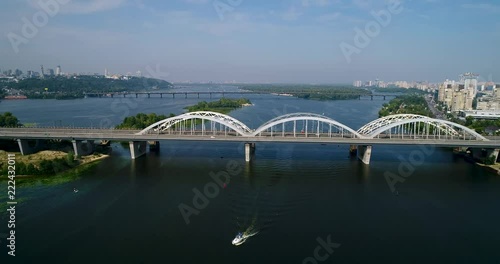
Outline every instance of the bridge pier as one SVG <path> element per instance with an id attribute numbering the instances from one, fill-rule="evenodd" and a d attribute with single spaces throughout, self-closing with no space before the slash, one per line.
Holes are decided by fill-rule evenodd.
<path id="1" fill-rule="evenodd" d="M 357 147 L 357 155 L 358 159 L 364 163 L 364 164 L 369 165 L 370 163 L 372 148 L 372 146 L 366 145 L 361 145 Z"/>
<path id="2" fill-rule="evenodd" d="M 500 149 L 487 148 L 485 149 L 475 148 L 471 148 L 472 156 L 475 160 L 480 160 L 478 161 L 483 162 L 491 157 L 493 157 L 495 162 L 495 164 L 498 159 L 499 153 L 500 153 Z"/>
<path id="3" fill-rule="evenodd" d="M 160 148 L 160 142 L 158 141 L 148 141 L 149 146 L 149 150 L 153 152 L 159 152 Z"/>
<path id="4" fill-rule="evenodd" d="M 254 153 L 255 153 L 255 143 L 245 143 L 245 160 L 246 162 L 250 162 Z"/>
<path id="5" fill-rule="evenodd" d="M 138 94 L 137 93 L 135 94 L 136 98 L 138 98 Z"/>
<path id="6" fill-rule="evenodd" d="M 371 101 L 373 101 L 374 96 L 372 94 L 371 97 Z"/>
<path id="7" fill-rule="evenodd" d="M 85 144 L 83 140 L 72 140 L 73 147 L 74 151 L 74 154 L 77 156 L 84 156 L 92 154 L 94 151 L 94 143 L 95 142 L 86 140 Z"/>
<path id="8" fill-rule="evenodd" d="M 150 98 L 150 93 L 146 94 L 148 95 L 148 98 Z"/>
<path id="9" fill-rule="evenodd" d="M 147 142 L 145 141 L 130 141 L 129 144 L 130 148 L 131 156 L 132 159 L 136 159 L 146 154 L 147 148 Z"/>
<path id="10" fill-rule="evenodd" d="M 35 140 L 35 142 L 36 142 L 34 146 L 30 146 L 29 144 L 29 140 L 23 139 L 17 139 L 18 144 L 20 151 L 22 155 L 27 155 L 35 153 L 43 147 L 43 141 L 41 140 Z"/>
<path id="11" fill-rule="evenodd" d="M 160 94 L 160 98 L 163 98 L 163 94 L 161 92 Z"/>
<path id="12" fill-rule="evenodd" d="M 386 100 L 386 96 L 384 94 L 383 98 L 384 102 Z"/>

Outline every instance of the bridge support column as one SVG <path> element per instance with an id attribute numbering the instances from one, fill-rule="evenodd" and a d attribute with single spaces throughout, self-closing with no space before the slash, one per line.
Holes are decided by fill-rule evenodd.
<path id="1" fill-rule="evenodd" d="M 255 143 L 245 143 L 245 160 L 246 162 L 250 162 L 254 153 L 255 153 Z"/>
<path id="2" fill-rule="evenodd" d="M 471 148 L 472 156 L 475 160 L 482 162 L 484 162 L 491 157 L 493 157 L 492 160 L 494 159 L 495 164 L 497 160 L 500 152 L 500 149 L 487 148 L 485 149 L 475 148 Z"/>
<path id="3" fill-rule="evenodd" d="M 149 150 L 155 152 L 159 152 L 160 148 L 160 142 L 158 141 L 148 141 L 149 146 Z"/>
<path id="4" fill-rule="evenodd" d="M 370 163 L 372 148 L 372 146 L 363 145 L 359 145 L 357 149 L 357 155 L 358 159 L 364 163 L 364 164 L 369 165 Z"/>
<path id="5" fill-rule="evenodd" d="M 92 141 L 88 141 L 84 142 L 83 140 L 72 140 L 73 147 L 74 151 L 74 154 L 77 156 L 84 156 L 92 154 L 94 151 L 94 142 Z"/>
<path id="6" fill-rule="evenodd" d="M 18 144 L 20 151 L 22 155 L 27 155 L 35 153 L 45 147 L 45 141 L 43 140 L 38 140 L 40 139 L 34 140 L 35 144 L 31 146 L 29 145 L 30 140 L 22 139 L 17 139 Z M 33 142 L 33 140 L 30 141 Z"/>
<path id="7" fill-rule="evenodd" d="M 129 144 L 130 148 L 131 156 L 132 159 L 136 159 L 146 154 L 147 148 L 147 142 L 145 141 L 130 141 Z"/>
<path id="8" fill-rule="evenodd" d="M 28 140 L 21 139 L 17 139 L 18 144 L 20 151 L 22 155 L 27 155 L 32 154 L 36 152 L 35 148 L 30 147 L 28 143 Z"/>

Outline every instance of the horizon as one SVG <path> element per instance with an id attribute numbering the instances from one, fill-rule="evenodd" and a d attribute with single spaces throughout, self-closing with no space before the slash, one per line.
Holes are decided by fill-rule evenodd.
<path id="1" fill-rule="evenodd" d="M 61 64 L 63 72 L 92 72 L 103 73 L 105 68 L 114 74 L 140 71 L 146 76 L 150 76 L 176 83 L 190 82 L 285 84 L 352 84 L 354 80 L 415 81 L 442 82 L 447 79 L 456 80 L 461 73 L 472 71 L 480 75 L 479 82 L 498 81 L 500 68 L 498 47 L 494 44 L 500 41 L 500 24 L 496 18 L 500 12 L 500 5 L 492 0 L 478 2 L 466 0 L 456 1 L 447 0 L 403 1 L 343 0 L 290 0 L 281 2 L 208 0 L 180 0 L 166 2 L 133 0 L 89 1 L 45 0 L 5 2 L 0 13 L 3 19 L 0 30 L 3 39 L 0 43 L 0 69 L 40 70 L 40 64 L 52 69 Z"/>

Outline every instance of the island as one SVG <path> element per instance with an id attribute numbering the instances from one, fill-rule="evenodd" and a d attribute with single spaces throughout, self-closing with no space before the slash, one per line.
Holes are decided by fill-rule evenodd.
<path id="1" fill-rule="evenodd" d="M 242 85 L 238 88 L 247 91 L 266 93 L 282 96 L 292 96 L 304 99 L 325 100 L 347 100 L 358 99 L 360 95 L 370 95 L 373 93 L 369 90 L 347 85 L 313 85 L 283 84 L 253 84 L 249 85 Z"/>
<path id="2" fill-rule="evenodd" d="M 216 101 L 209 102 L 203 101 L 195 105 L 185 107 L 189 112 L 202 111 L 209 111 L 227 114 L 233 110 L 246 106 L 250 106 L 252 105 L 250 100 L 245 98 L 235 99 L 221 98 L 220 100 Z M 147 114 L 145 113 L 139 113 L 134 116 L 126 117 L 123 122 L 115 127 L 117 129 L 135 129 L 140 130 L 145 128 L 155 123 L 168 118 L 177 116 L 171 112 L 167 117 L 167 115 L 152 113 Z"/>

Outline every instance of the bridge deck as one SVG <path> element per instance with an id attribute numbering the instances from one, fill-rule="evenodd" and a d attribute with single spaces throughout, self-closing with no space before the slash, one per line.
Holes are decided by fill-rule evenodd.
<path id="1" fill-rule="evenodd" d="M 289 134 L 284 137 L 279 133 L 275 133 L 274 136 L 267 135 L 252 137 L 246 137 L 222 134 L 216 135 L 210 134 L 204 135 L 154 134 L 136 135 L 138 130 L 91 129 L 60 128 L 44 129 L 46 128 L 0 128 L 0 139 L 50 139 L 73 140 L 102 140 L 125 141 L 158 141 L 163 140 L 186 141 L 211 141 L 218 142 L 222 141 L 231 142 L 263 142 L 286 143 L 305 143 L 338 144 L 369 145 L 433 145 L 445 147 L 471 147 L 500 148 L 500 138 L 496 137 L 490 137 L 485 141 L 473 140 L 434 138 L 430 139 L 424 138 L 416 138 L 408 136 L 405 138 L 384 138 L 366 139 L 320 136 L 311 133 L 307 138 L 302 134 L 295 137 Z"/>

